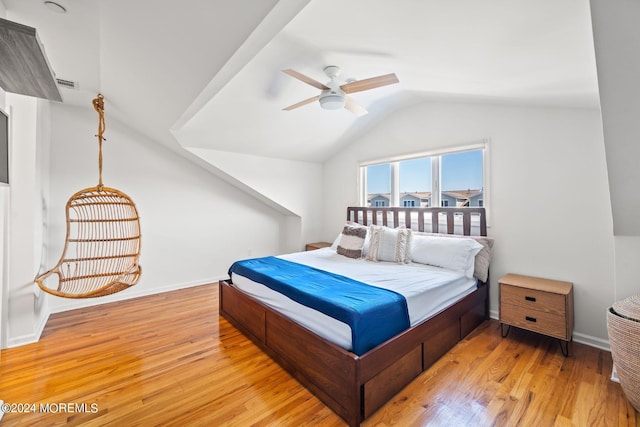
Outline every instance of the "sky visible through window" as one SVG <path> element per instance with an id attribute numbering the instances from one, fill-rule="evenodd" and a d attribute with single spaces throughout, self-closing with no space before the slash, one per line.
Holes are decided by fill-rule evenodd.
<path id="1" fill-rule="evenodd" d="M 442 156 L 441 167 L 442 191 L 448 191 L 474 189 L 478 190 L 483 189 L 482 150 L 475 150 L 445 155 Z M 431 191 L 431 158 L 419 158 L 400 162 L 400 192 L 426 192 Z M 390 193 L 391 168 L 389 163 L 367 166 L 367 194 Z"/>
<path id="2" fill-rule="evenodd" d="M 448 191 L 474 189 L 479 190 L 483 188 L 483 173 L 482 168 L 483 162 L 481 150 L 476 150 L 446 155 L 442 156 L 441 173 L 442 187 L 442 191 Z"/>

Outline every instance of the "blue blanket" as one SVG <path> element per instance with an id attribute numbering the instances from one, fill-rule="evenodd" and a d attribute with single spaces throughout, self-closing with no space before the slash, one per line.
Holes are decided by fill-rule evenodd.
<path id="1" fill-rule="evenodd" d="M 353 353 L 361 355 L 374 347 L 410 327 L 406 298 L 395 292 L 365 284 L 343 276 L 275 257 L 265 257 L 238 261 L 229 268 L 229 274 L 235 273 L 267 286 L 299 303 L 312 308 L 349 325 L 352 332 Z"/>

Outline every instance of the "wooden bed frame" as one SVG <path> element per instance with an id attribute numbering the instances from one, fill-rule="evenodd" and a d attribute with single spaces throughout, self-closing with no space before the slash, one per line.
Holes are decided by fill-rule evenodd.
<path id="1" fill-rule="evenodd" d="M 235 288 L 230 280 L 222 280 L 219 287 L 220 314 L 243 333 L 351 426 L 357 426 L 436 361 L 489 316 L 489 281 L 479 284 L 476 290 L 451 306 L 372 349 L 363 355 L 358 356 L 322 338 Z M 437 232 L 444 222 L 448 234 L 454 234 L 455 229 L 462 229 L 462 234 L 470 235 L 474 216 L 479 235 L 486 236 L 485 208 L 376 208 L 348 207 L 346 219 L 366 225 L 370 223 L 392 226 L 404 225 L 422 231 Z"/>

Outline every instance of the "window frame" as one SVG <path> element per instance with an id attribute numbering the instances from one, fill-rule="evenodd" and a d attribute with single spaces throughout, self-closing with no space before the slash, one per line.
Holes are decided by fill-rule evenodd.
<path id="1" fill-rule="evenodd" d="M 388 163 L 391 165 L 391 183 L 390 206 L 400 206 L 399 177 L 399 162 L 409 160 L 428 157 L 431 158 L 432 187 L 431 192 L 431 202 L 430 206 L 442 206 L 440 185 L 441 175 L 441 166 L 440 157 L 446 155 L 469 151 L 482 150 L 483 176 L 483 193 L 482 198 L 485 210 L 488 224 L 490 205 L 490 145 L 488 139 L 484 139 L 479 141 L 457 146 L 452 146 L 444 147 L 428 151 L 363 161 L 358 162 L 358 198 L 360 206 L 367 206 L 367 188 L 366 168 L 370 166 Z"/>

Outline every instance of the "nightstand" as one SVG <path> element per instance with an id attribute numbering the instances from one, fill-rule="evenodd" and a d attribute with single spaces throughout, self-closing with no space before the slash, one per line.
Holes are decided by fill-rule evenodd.
<path id="1" fill-rule="evenodd" d="M 317 242 L 313 243 L 307 243 L 305 249 L 306 251 L 315 250 L 331 246 L 331 243 L 325 242 Z"/>
<path id="2" fill-rule="evenodd" d="M 574 323 L 573 288 L 573 283 L 514 274 L 508 274 L 499 280 L 499 314 L 502 336 L 506 337 L 511 326 L 513 326 L 542 334 L 559 339 L 562 352 L 564 356 L 568 356 Z M 506 333 L 502 327 L 508 325 Z"/>

